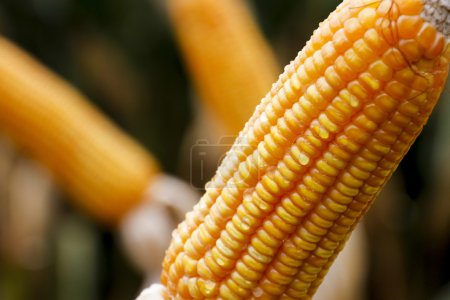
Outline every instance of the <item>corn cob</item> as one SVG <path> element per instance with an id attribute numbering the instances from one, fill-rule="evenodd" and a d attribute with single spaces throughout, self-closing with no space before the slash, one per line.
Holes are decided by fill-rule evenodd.
<path id="1" fill-rule="evenodd" d="M 445 49 L 448 36 L 448 13 L 438 0 L 383 0 L 345 0 L 320 26 L 305 47 L 291 63 L 256 110 L 225 157 L 215 176 L 206 186 L 206 193 L 173 234 L 173 238 L 163 263 L 162 283 L 166 286 L 166 299 L 310 299 L 330 266 L 359 220 L 369 208 L 382 187 L 394 171 L 426 122 L 443 88 L 448 70 L 448 59 Z"/>
<path id="2" fill-rule="evenodd" d="M 199 95 L 201 99 L 230 134 L 237 134 L 251 115 L 256 106 L 275 80 L 279 70 L 275 57 L 260 31 L 244 0 L 228 0 L 224 1 L 208 0 L 170 0 L 168 7 L 172 22 L 183 54 Z"/>
<path id="3" fill-rule="evenodd" d="M 105 223 L 116 223 L 125 213 L 139 201 L 151 178 L 158 170 L 157 164 L 151 156 L 91 106 L 77 91 L 4 38 L 0 38 L 0 130 L 7 134 L 28 153 L 48 167 L 53 173 L 57 181 L 69 192 L 82 208 Z"/>

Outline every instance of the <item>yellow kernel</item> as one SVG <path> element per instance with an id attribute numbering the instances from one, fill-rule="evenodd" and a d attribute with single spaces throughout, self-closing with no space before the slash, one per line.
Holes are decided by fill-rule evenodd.
<path id="1" fill-rule="evenodd" d="M 332 42 L 330 41 L 324 45 L 320 51 L 321 54 L 323 58 L 326 62 L 328 64 L 332 64 L 336 58 L 337 57 L 337 53 Z"/>
<path id="2" fill-rule="evenodd" d="M 444 35 L 442 33 L 438 32 L 436 36 L 435 40 L 431 46 L 426 48 L 424 53 L 425 57 L 429 59 L 433 59 L 441 55 L 445 49 L 446 45 L 446 39 Z"/>
<path id="3" fill-rule="evenodd" d="M 240 300 L 241 298 L 240 296 L 235 294 L 235 292 L 230 289 L 226 284 L 222 284 L 219 289 L 219 295 L 220 295 L 219 299 L 236 300 Z"/>
<path id="4" fill-rule="evenodd" d="M 344 87 L 345 86 L 345 82 L 344 81 L 336 71 L 335 67 L 333 66 L 329 66 L 325 72 L 325 77 L 328 83 L 335 89 L 340 89 Z"/>
<path id="5" fill-rule="evenodd" d="M 252 288 L 255 286 L 255 282 L 251 281 L 244 277 L 236 270 L 236 271 L 231 272 L 230 279 L 240 286 L 242 288 L 247 290 Z"/>
<path id="6" fill-rule="evenodd" d="M 315 249 L 317 244 L 309 242 L 302 239 L 297 236 L 296 236 L 292 239 L 296 246 L 297 247 L 306 251 L 311 251 Z"/>
<path id="7" fill-rule="evenodd" d="M 283 291 L 284 288 L 283 285 L 277 284 L 273 284 L 270 280 L 266 279 L 261 283 L 261 288 L 269 294 L 277 294 Z"/>
<path id="8" fill-rule="evenodd" d="M 345 61 L 348 65 L 351 70 L 353 76 L 357 73 L 361 72 L 362 71 L 367 67 L 366 63 L 356 52 L 353 48 L 351 48 L 345 52 L 344 57 Z"/>
<path id="9" fill-rule="evenodd" d="M 324 160 L 319 160 L 317 163 L 317 168 L 322 172 L 330 176 L 335 176 L 338 174 L 338 170 L 335 168 L 331 166 Z"/>
<path id="10" fill-rule="evenodd" d="M 262 184 L 268 193 L 275 195 L 279 194 L 281 190 L 280 188 L 275 181 L 271 178 L 272 176 L 268 175 L 270 176 L 264 176 L 261 181 Z"/>
<path id="11" fill-rule="evenodd" d="M 281 229 L 280 231 L 280 226 L 276 226 L 278 225 L 274 222 L 276 218 L 274 215 L 271 221 L 271 219 L 267 220 L 263 223 L 263 229 L 271 233 L 272 236 L 277 239 L 282 239 L 284 235 L 284 233 Z"/>
<path id="12" fill-rule="evenodd" d="M 399 38 L 402 39 L 412 39 L 416 38 L 417 35 L 422 26 L 423 22 L 423 20 L 420 16 L 414 15 L 403 15 L 401 16 L 400 16 L 397 22 Z"/>
<path id="13" fill-rule="evenodd" d="M 311 222 L 323 228 L 329 228 L 333 225 L 333 221 L 323 218 L 317 214 L 312 214 L 311 217 Z M 324 205 L 326 201 L 327 201 L 328 198 L 326 198 L 323 202 Z M 326 207 L 326 205 L 325 205 L 322 206 Z M 327 208 L 328 210 L 328 207 Z"/>
<path id="14" fill-rule="evenodd" d="M 384 63 L 394 70 L 400 70 L 406 67 L 408 67 L 408 63 L 402 53 L 396 48 L 389 48 L 383 55 L 382 59 Z"/>
<path id="15" fill-rule="evenodd" d="M 411 117 L 414 117 L 418 115 L 420 111 L 419 112 L 420 107 L 410 102 L 404 102 L 402 103 L 401 103 L 398 109 L 401 113 Z"/>
<path id="16" fill-rule="evenodd" d="M 333 130 L 335 134 L 340 128 L 346 120 L 345 116 L 337 109 L 336 104 L 339 98 L 335 98 L 335 99 L 332 104 L 328 107 L 324 114 L 325 114 L 328 119 L 335 124 Z M 331 131 L 331 126 L 330 129 Z"/>
<path id="17" fill-rule="evenodd" d="M 279 206 L 276 211 L 276 212 L 280 219 L 281 219 L 285 222 L 296 226 L 298 218 L 294 215 L 290 214 L 283 206 Z"/>
<path id="18" fill-rule="evenodd" d="M 359 40 L 354 43 L 354 48 L 357 55 L 359 55 L 360 58 L 366 61 L 371 61 L 377 58 L 377 53 L 362 39 Z"/>
<path id="19" fill-rule="evenodd" d="M 292 198 L 296 198 L 291 196 L 291 198 L 286 198 L 282 200 L 282 207 L 291 215 L 297 218 L 297 219 L 303 216 L 304 216 L 304 211 L 297 206 L 295 204 Z"/>
<path id="20" fill-rule="evenodd" d="M 359 179 L 364 180 L 368 179 L 370 175 L 370 173 L 360 169 L 361 168 L 354 167 L 356 166 L 351 166 L 349 169 L 349 173 L 353 175 L 354 177 Z"/>
<path id="21" fill-rule="evenodd" d="M 362 170 L 367 172 L 371 172 L 374 171 L 377 166 L 376 162 L 369 161 L 359 158 L 357 158 L 354 162 L 354 166 L 355 166 Z"/>
<path id="22" fill-rule="evenodd" d="M 346 89 L 343 89 L 339 95 L 340 98 L 345 101 L 353 108 L 357 108 L 360 106 L 360 102 L 358 98 L 356 97 Z"/>
<path id="23" fill-rule="evenodd" d="M 322 220 L 329 221 L 335 221 L 339 216 L 339 215 L 332 211 L 331 211 L 322 204 L 321 204 L 316 208 L 316 212 L 315 212 Z M 336 199 L 334 198 L 332 193 L 330 193 L 330 197 L 334 200 L 336 201 Z"/>
<path id="24" fill-rule="evenodd" d="M 340 77 L 344 80 L 348 81 L 353 79 L 355 75 L 356 74 L 346 61 L 343 56 L 339 56 L 336 60 L 334 66 L 335 70 Z"/>
<path id="25" fill-rule="evenodd" d="M 351 94 L 350 103 L 351 106 L 355 108 L 359 107 L 360 101 L 361 100 L 365 100 L 369 98 L 369 94 L 368 93 L 358 81 L 354 81 L 349 84 L 348 89 Z"/>
<path id="26" fill-rule="evenodd" d="M 423 53 L 422 49 L 417 41 L 413 39 L 408 39 L 410 40 L 401 40 L 399 43 L 399 49 L 401 52 L 409 62 L 414 62 L 420 59 Z"/>
<path id="27" fill-rule="evenodd" d="M 222 284 L 219 291 L 221 298 L 229 300 L 239 300 L 243 298 L 243 293 L 245 296 L 245 290 L 240 287 L 233 282 L 234 281 L 229 280 L 226 284 Z"/>
<path id="28" fill-rule="evenodd" d="M 313 132 L 319 137 L 324 140 L 327 140 L 330 136 L 329 131 L 323 126 L 318 122 L 314 122 L 313 128 Z"/>
<path id="29" fill-rule="evenodd" d="M 304 215 L 309 209 L 313 204 L 311 199 L 316 196 L 308 190 L 309 191 L 304 191 L 298 194 L 294 193 L 295 194 L 292 194 L 290 198 L 295 205 L 297 207 L 302 210 L 302 215 Z M 302 184 L 298 190 L 303 189 L 307 189 Z"/>
<path id="30" fill-rule="evenodd" d="M 279 164 L 279 170 L 276 171 L 275 178 L 276 182 L 284 189 L 285 189 L 291 186 L 293 181 L 297 178 L 298 174 L 292 171 L 284 162 L 285 161 L 281 161 Z"/>
<path id="31" fill-rule="evenodd" d="M 343 183 L 348 186 L 354 188 L 358 188 L 363 185 L 363 181 L 352 176 L 351 173 L 345 172 L 341 177 L 342 183 Z"/>
<path id="32" fill-rule="evenodd" d="M 303 202 L 304 203 L 295 203 L 301 207 L 303 207 L 299 205 L 305 205 L 309 206 L 308 202 L 312 202 L 316 201 L 320 198 L 320 194 L 317 193 L 312 190 L 305 185 L 303 184 L 301 184 L 298 188 L 299 193 L 305 198 Z"/>
<path id="33" fill-rule="evenodd" d="M 220 252 L 227 257 L 232 259 L 236 259 L 238 256 L 239 255 L 238 252 L 231 248 L 226 245 L 225 244 L 224 239 L 222 236 L 221 238 L 217 240 L 216 245 L 215 245 Z"/>
<path id="34" fill-rule="evenodd" d="M 385 41 L 378 33 L 375 28 L 370 28 L 372 29 L 367 30 L 363 38 L 364 40 L 376 53 L 381 54 L 387 50 L 389 46 Z"/>
<path id="35" fill-rule="evenodd" d="M 305 85 L 309 83 L 310 79 L 310 78 L 306 72 L 305 67 L 306 66 L 302 65 L 298 68 L 297 73 L 297 77 L 299 81 L 300 81 L 302 85 Z"/>
<path id="36" fill-rule="evenodd" d="M 354 188 L 346 185 L 341 182 L 340 182 L 336 185 L 336 189 L 342 193 L 342 194 L 350 197 L 354 197 L 354 196 L 358 195 L 359 191 L 359 189 L 358 188 Z"/>
<path id="37" fill-rule="evenodd" d="M 330 197 L 334 202 L 345 205 L 349 204 L 353 199 L 353 197 L 344 194 L 339 190 L 337 188 L 333 188 L 330 193 Z M 333 220 L 335 220 L 334 218 Z"/>
<path id="38" fill-rule="evenodd" d="M 366 132 L 358 127 L 354 125 L 349 125 L 345 130 L 345 135 L 347 136 L 341 136 L 337 138 L 337 143 L 341 146 L 348 151 L 352 153 L 356 153 L 360 148 L 360 144 L 364 144 L 370 137 L 370 135 Z"/>
<path id="39" fill-rule="evenodd" d="M 292 276 L 286 275 L 283 274 L 274 270 L 270 270 L 267 275 L 267 278 L 278 285 L 281 285 L 290 283 Z"/>
<path id="40" fill-rule="evenodd" d="M 364 110 L 364 114 L 371 120 L 377 123 L 381 123 L 383 121 L 387 118 L 387 114 L 380 109 L 377 105 L 373 104 L 370 104 L 366 106 Z"/>
<path id="41" fill-rule="evenodd" d="M 300 164 L 293 158 L 291 152 L 290 155 L 286 156 L 283 161 L 289 169 L 293 171 L 293 172 L 300 173 L 300 172 L 302 169 Z"/>
<path id="42" fill-rule="evenodd" d="M 256 235 L 260 241 L 269 247 L 275 248 L 279 246 L 280 242 L 280 241 L 270 234 L 272 233 L 265 230 L 258 230 L 257 234 Z"/>
<path id="43" fill-rule="evenodd" d="M 423 8 L 423 4 L 422 1 L 418 0 L 411 0 L 407 1 L 398 1 L 396 4 L 399 10 L 399 13 L 403 15 L 416 15 L 420 14 Z"/>
<path id="44" fill-rule="evenodd" d="M 269 264 L 272 258 L 259 252 L 257 248 L 254 247 L 253 244 L 248 247 L 248 251 L 249 255 L 253 257 L 254 259 L 263 264 Z M 257 243 L 259 242 L 255 243 L 261 248 L 266 246 L 261 243 Z M 255 240 L 252 240 L 252 244 L 254 241 Z M 268 248 L 265 249 L 268 250 Z"/>
<path id="45" fill-rule="evenodd" d="M 384 81 L 389 81 L 393 76 L 393 70 L 381 60 L 377 60 L 370 65 L 369 70 L 369 71 L 374 77 Z"/>
<path id="46" fill-rule="evenodd" d="M 197 265 L 198 261 L 191 258 L 187 255 L 183 255 L 182 258 L 182 263 L 184 270 L 185 273 L 192 276 L 196 275 L 197 271 Z"/>
<path id="47" fill-rule="evenodd" d="M 304 179 L 304 181 L 305 185 L 313 191 L 316 192 L 321 193 L 325 192 L 326 188 L 326 187 L 320 184 L 311 176 L 307 175 Z"/>
<path id="48" fill-rule="evenodd" d="M 386 94 L 381 94 L 376 97 L 374 101 L 375 104 L 387 112 L 391 112 L 392 111 L 396 108 L 397 102 L 397 101 L 388 95 Z"/>
<path id="49" fill-rule="evenodd" d="M 375 142 L 371 142 L 369 147 L 370 147 L 371 150 L 375 152 L 379 155 L 385 155 L 389 153 L 391 149 L 389 146 L 379 143 Z"/>
<path id="50" fill-rule="evenodd" d="M 370 119 L 364 114 L 360 114 L 360 115 L 356 117 L 353 121 L 354 121 L 354 125 L 358 126 L 360 128 L 369 132 L 373 132 L 377 127 L 378 126 L 377 123 L 376 123 Z"/>
<path id="51" fill-rule="evenodd" d="M 333 166 L 339 169 L 341 169 L 346 166 L 346 161 L 350 160 L 351 155 L 346 149 L 339 147 L 338 143 L 333 143 L 330 148 L 330 150 L 331 154 L 326 153 L 325 158 L 326 158 L 328 163 L 329 163 Z"/>
<path id="52" fill-rule="evenodd" d="M 364 86 L 365 87 L 369 89 L 373 92 L 377 91 L 381 88 L 381 84 L 380 81 L 375 78 L 369 73 L 363 73 L 362 75 L 361 73 L 359 80 Z"/>
<path id="53" fill-rule="evenodd" d="M 212 297 L 216 295 L 218 291 L 218 287 L 216 282 L 209 280 L 199 279 L 197 284 L 201 293 L 204 297 Z"/>
<path id="54" fill-rule="evenodd" d="M 211 257 L 216 263 L 218 265 L 223 269 L 231 269 L 233 266 L 233 260 L 225 256 L 219 251 L 218 251 L 217 247 L 213 247 L 211 251 Z"/>
<path id="55" fill-rule="evenodd" d="M 373 28 L 375 24 L 377 16 L 376 10 L 372 7 L 367 7 L 360 11 L 359 15 L 358 13 L 358 18 L 362 26 L 364 26 L 366 29 Z"/>
<path id="56" fill-rule="evenodd" d="M 347 37 L 345 33 L 344 29 L 339 29 L 333 36 L 332 40 L 335 48 L 338 53 L 342 53 L 351 46 L 351 42 Z"/>
<path id="57" fill-rule="evenodd" d="M 255 274 L 257 274 L 263 271 L 266 266 L 265 264 L 260 262 L 257 260 L 251 255 L 247 253 L 248 254 L 244 254 L 242 260 L 244 264 L 242 267 L 250 270 Z M 251 278 L 251 276 L 250 276 L 246 278 Z"/>
<path id="58" fill-rule="evenodd" d="M 433 45 L 437 35 L 437 32 L 435 27 L 428 23 L 424 23 L 418 33 L 416 39 L 421 46 L 426 49 L 428 47 L 432 45 Z"/>

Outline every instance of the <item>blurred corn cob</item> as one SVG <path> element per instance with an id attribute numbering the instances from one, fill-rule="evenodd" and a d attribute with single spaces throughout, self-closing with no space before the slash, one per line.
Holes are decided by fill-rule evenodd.
<path id="1" fill-rule="evenodd" d="M 57 181 L 70 193 L 80 206 L 94 216 L 107 223 L 115 223 L 130 209 L 139 202 L 151 178 L 158 170 L 157 162 L 148 153 L 123 133 L 89 104 L 81 94 L 4 38 L 0 38 L 0 130 L 7 134 L 25 151 L 48 167 L 53 173 Z"/>
<path id="2" fill-rule="evenodd" d="M 208 0 L 170 0 L 168 5 L 171 18 L 178 40 L 197 90 L 201 99 L 224 127 L 228 134 L 237 134 L 251 115 L 256 106 L 275 80 L 279 70 L 275 57 L 260 31 L 244 0 L 228 0 L 224 1 Z"/>
<path id="3" fill-rule="evenodd" d="M 243 130 L 207 188 L 206 194 L 175 232 L 163 265 L 162 283 L 167 287 L 166 297 L 170 299 L 201 299 L 206 298 L 229 299 L 306 299 L 312 296 L 335 258 L 359 220 L 369 208 L 375 198 L 425 124 L 443 88 L 448 70 L 448 60 L 444 52 L 449 31 L 446 8 L 436 1 L 404 0 L 391 1 L 347 0 L 342 3 L 319 28 L 262 102 Z"/>

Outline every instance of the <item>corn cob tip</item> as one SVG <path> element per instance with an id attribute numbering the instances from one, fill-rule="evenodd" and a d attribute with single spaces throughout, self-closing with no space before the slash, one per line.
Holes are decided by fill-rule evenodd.
<path id="1" fill-rule="evenodd" d="M 450 0 L 423 0 L 424 7 L 422 13 L 422 18 L 432 24 L 439 31 L 446 37 L 447 41 L 450 39 L 450 20 L 449 16 L 450 8 Z"/>

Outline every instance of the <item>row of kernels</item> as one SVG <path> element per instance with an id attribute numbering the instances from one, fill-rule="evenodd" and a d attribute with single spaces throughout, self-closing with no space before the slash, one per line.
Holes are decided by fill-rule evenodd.
<path id="1" fill-rule="evenodd" d="M 266 247 L 265 250 L 265 251 L 269 251 L 267 254 L 267 252 L 264 254 L 268 255 L 272 255 L 274 254 L 273 249 L 271 252 L 270 248 L 271 249 L 270 247 Z M 280 241 L 278 241 L 272 240 L 272 247 L 277 247 L 279 245 Z M 287 228 L 289 229 L 284 229 L 288 232 L 292 231 L 293 228 Z M 263 245 L 259 244 L 258 244 L 260 248 Z M 258 239 L 254 240 L 257 241 L 257 240 Z M 273 232 L 272 230 L 271 232 Z M 264 252 L 264 249 L 263 250 Z"/>
<path id="2" fill-rule="evenodd" d="M 300 245 L 296 245 L 298 246 L 302 246 L 303 244 L 304 248 L 306 245 L 306 248 L 308 244 L 305 244 L 303 240 L 303 243 Z M 340 208 L 339 211 L 342 211 L 340 210 L 345 209 L 345 206 L 344 208 Z M 354 193 L 351 194 L 354 195 Z M 335 206 L 334 208 L 336 208 Z"/>
<path id="3" fill-rule="evenodd" d="M 281 238 L 284 236 L 286 231 L 292 231 L 293 226 L 284 222 L 280 217 L 276 217 L 273 222 L 268 220 L 264 224 L 261 229 L 258 230 L 255 236 L 251 239 L 251 244 L 254 248 L 255 252 L 266 257 L 274 255 L 274 252 L 281 242 Z"/>

